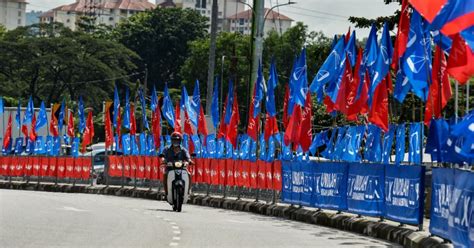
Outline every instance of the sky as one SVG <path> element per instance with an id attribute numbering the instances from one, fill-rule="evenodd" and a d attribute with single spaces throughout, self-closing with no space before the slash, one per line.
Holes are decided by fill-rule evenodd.
<path id="1" fill-rule="evenodd" d="M 389 15 L 393 14 L 395 10 L 400 8 L 399 3 L 392 3 L 386 6 L 383 0 L 293 0 L 297 3 L 295 4 L 278 8 L 280 12 L 296 21 L 300 21 L 308 25 L 310 31 L 322 31 L 326 36 L 331 37 L 335 34 L 339 34 L 346 33 L 351 24 L 347 19 L 350 16 L 354 16 L 372 18 L 379 16 Z M 29 4 L 26 10 L 40 10 L 45 11 L 64 4 L 72 3 L 76 0 L 29 0 Z M 365 29 L 356 29 L 358 40 L 368 36 L 369 28 Z M 265 0 L 265 8 L 286 2 L 286 0 Z M 154 3 L 154 0 L 149 1 Z"/>

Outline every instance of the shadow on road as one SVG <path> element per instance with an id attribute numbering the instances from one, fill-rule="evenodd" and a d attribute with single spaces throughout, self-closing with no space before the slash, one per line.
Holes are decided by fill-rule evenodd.
<path id="1" fill-rule="evenodd" d="M 150 211 L 167 212 L 175 212 L 171 209 L 146 209 Z"/>

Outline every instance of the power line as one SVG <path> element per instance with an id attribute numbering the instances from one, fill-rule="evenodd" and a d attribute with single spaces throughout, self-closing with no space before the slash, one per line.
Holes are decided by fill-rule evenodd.
<path id="1" fill-rule="evenodd" d="M 347 22 L 347 20 L 336 19 L 328 17 L 323 16 L 311 15 L 299 12 L 285 11 L 285 12 L 294 14 L 298 15 L 303 16 L 311 17 L 320 19 L 329 20 L 337 21 L 342 22 Z"/>
<path id="2" fill-rule="evenodd" d="M 298 7 L 296 6 L 289 6 L 287 7 L 292 8 L 306 11 L 311 12 L 312 12 L 320 14 L 332 16 L 337 17 L 344 18 L 346 19 L 350 17 L 342 15 L 327 12 L 311 9 Z"/>

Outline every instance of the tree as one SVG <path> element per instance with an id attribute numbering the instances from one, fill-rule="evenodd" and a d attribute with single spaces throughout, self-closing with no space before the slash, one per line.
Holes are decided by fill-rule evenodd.
<path id="1" fill-rule="evenodd" d="M 194 10 L 173 8 L 156 8 L 156 9 L 136 14 L 121 23 L 114 29 L 113 34 L 114 38 L 130 49 L 134 51 L 142 58 L 148 69 L 148 87 L 150 88 L 157 82 L 162 83 L 170 81 L 170 87 L 178 87 L 180 78 L 177 73 L 188 56 L 189 52 L 188 43 L 194 40 L 205 37 L 207 32 L 207 19 Z"/>
<path id="2" fill-rule="evenodd" d="M 387 22 L 391 31 L 398 23 L 400 16 L 400 10 L 396 10 L 393 15 L 387 16 L 381 16 L 373 19 L 369 19 L 364 17 L 359 17 L 351 16 L 349 17 L 349 21 L 354 24 L 355 24 L 355 27 L 360 28 L 369 28 L 374 23 L 378 29 L 382 28 L 384 22 Z M 402 0 L 383 0 L 385 4 L 389 4 L 393 2 L 397 2 L 400 5 Z"/>
<path id="3" fill-rule="evenodd" d="M 37 107 L 42 99 L 48 104 L 59 102 L 64 99 L 75 102 L 80 94 L 88 105 L 94 107 L 95 112 L 102 111 L 102 101 L 112 98 L 114 82 L 124 84 L 134 80 L 141 74 L 137 70 L 140 59 L 137 54 L 117 42 L 94 38 L 88 34 L 62 30 L 61 35 L 49 36 L 42 36 L 43 32 L 38 27 L 34 26 L 14 30 L 7 33 L 4 39 L 0 41 L 0 53 L 3 57 L 0 61 L 0 95 L 12 96 L 26 101 L 31 94 Z"/>

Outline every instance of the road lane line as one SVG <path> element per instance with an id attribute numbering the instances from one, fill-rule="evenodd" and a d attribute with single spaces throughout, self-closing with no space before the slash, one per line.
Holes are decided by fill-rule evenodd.
<path id="1" fill-rule="evenodd" d="M 172 229 L 179 229 L 179 227 L 177 226 L 172 226 Z"/>
<path id="2" fill-rule="evenodd" d="M 65 206 L 61 209 L 64 210 L 68 211 L 81 212 L 87 212 L 87 210 L 79 209 L 72 207 Z"/>
<path id="3" fill-rule="evenodd" d="M 178 243 L 174 242 L 172 242 L 168 245 L 173 246 L 178 246 Z"/>
<path id="4" fill-rule="evenodd" d="M 181 231 L 177 230 L 173 231 L 174 234 L 181 234 Z"/>
<path id="5" fill-rule="evenodd" d="M 175 240 L 181 240 L 181 238 L 177 236 L 176 236 L 171 239 Z"/>

